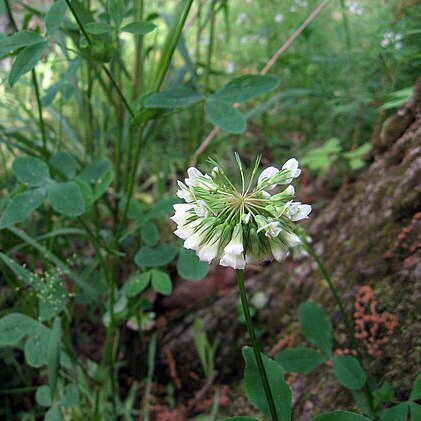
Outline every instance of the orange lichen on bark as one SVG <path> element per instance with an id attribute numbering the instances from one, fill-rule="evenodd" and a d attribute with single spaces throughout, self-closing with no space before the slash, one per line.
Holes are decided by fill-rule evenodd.
<path id="1" fill-rule="evenodd" d="M 378 303 L 371 286 L 362 286 L 357 293 L 354 308 L 355 336 L 363 345 L 371 356 L 378 360 L 382 358 L 381 347 L 387 343 L 398 325 L 397 317 L 393 314 L 388 312 L 380 312 L 376 309 Z"/>

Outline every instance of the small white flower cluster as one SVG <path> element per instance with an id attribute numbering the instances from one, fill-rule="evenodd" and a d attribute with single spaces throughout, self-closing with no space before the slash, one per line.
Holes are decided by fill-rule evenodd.
<path id="1" fill-rule="evenodd" d="M 216 162 L 211 161 L 214 166 L 211 175 L 203 174 L 194 167 L 188 169 L 185 183 L 178 181 L 179 190 L 176 195 L 186 202 L 174 205 L 175 213 L 171 219 L 177 224 L 176 235 L 184 241 L 184 248 L 194 250 L 201 261 L 208 262 L 218 258 L 220 265 L 243 270 L 247 264 L 255 264 L 273 260 L 282 261 L 288 254 L 291 247 L 298 246 L 301 242 L 297 235 L 295 222 L 308 217 L 312 206 L 293 201 L 295 191 L 290 182 L 301 174 L 297 160 L 293 158 L 287 161 L 281 169 L 274 167 L 265 168 L 258 178 L 257 185 L 251 189 L 261 159 L 257 158 L 248 183 L 246 184 L 242 165 L 240 160 L 236 154 L 242 181 L 242 191 L 237 190 Z M 288 186 L 274 195 L 270 193 L 278 186 Z"/>
<path id="2" fill-rule="evenodd" d="M 297 12 L 299 8 L 307 8 L 309 4 L 307 0 L 295 0 L 293 5 L 290 7 L 290 11 L 293 13 Z"/>
<path id="3" fill-rule="evenodd" d="M 382 48 L 385 48 L 389 46 L 393 46 L 397 51 L 403 47 L 402 39 L 402 35 L 398 33 L 392 32 L 386 32 L 383 36 L 382 40 L 381 40 L 380 44 Z"/>
<path id="4" fill-rule="evenodd" d="M 353 16 L 361 16 L 363 13 L 363 8 L 359 2 L 354 0 L 348 0 L 345 2 L 345 6 L 349 14 Z"/>

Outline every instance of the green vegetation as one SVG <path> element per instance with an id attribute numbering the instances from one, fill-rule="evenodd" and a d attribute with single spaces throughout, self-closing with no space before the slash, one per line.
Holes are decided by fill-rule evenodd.
<path id="1" fill-rule="evenodd" d="M 254 178 L 259 167 L 277 166 L 295 156 L 305 171 L 304 185 L 314 178 L 330 196 L 362 171 L 370 158 L 374 137 L 383 122 L 408 100 L 421 69 L 421 6 L 396 0 L 296 0 L 288 2 L 269 0 L 62 0 L 50 1 L 0 0 L 0 234 L 0 347 L 0 419 L 10 420 L 151 420 L 165 410 L 185 405 L 186 415 L 213 421 L 231 413 L 219 410 L 218 351 L 224 344 L 206 334 L 206 318 L 193 320 L 190 351 L 200 367 L 204 386 L 191 401 L 195 404 L 211 396 L 212 405 L 197 411 L 178 383 L 174 357 L 166 353 L 170 373 L 165 385 L 157 370 L 160 340 L 159 331 L 168 316 L 159 305 L 165 296 L 171 298 L 177 285 L 190 281 L 197 282 L 219 270 L 174 237 L 173 206 L 181 201 L 176 196 L 177 182 L 190 166 L 204 168 L 211 176 L 193 176 L 177 195 L 193 194 L 196 207 L 185 212 L 213 212 L 210 206 L 203 210 L 201 197 L 214 197 L 218 188 L 224 196 L 234 168 L 238 163 L 244 188 L 226 208 L 242 207 L 238 226 L 249 224 L 252 212 L 244 214 L 245 196 L 244 176 Z M 294 192 L 278 199 L 272 209 L 263 201 L 275 185 L 288 184 L 302 171 L 289 165 L 264 178 L 249 208 L 269 219 L 245 229 L 244 244 L 259 243 L 258 253 L 280 260 L 266 237 L 276 237 L 282 245 L 282 260 L 294 244 L 298 254 L 307 253 L 318 265 L 342 316 L 353 351 L 350 355 L 335 355 L 333 348 L 335 329 L 325 311 L 312 300 L 299 306 L 299 321 L 308 345 L 277 352 L 273 359 L 261 353 L 251 317 L 265 304 L 265 295 L 248 302 L 242 267 L 221 263 L 236 268 L 242 307 L 240 322 L 246 324 L 253 347 L 243 347 L 244 380 L 240 387 L 260 415 L 225 418 L 239 421 L 265 419 L 288 421 L 295 415 L 287 373 L 309 373 L 321 365 L 331 363 L 334 378 L 355 397 L 356 408 L 315 416 L 312 420 L 420 420 L 421 376 L 417 378 L 408 399 L 396 399 L 391 385 L 378 382 L 369 371 L 354 334 L 353 322 L 320 259 L 316 255 L 303 228 L 295 228 L 301 202 L 291 203 Z M 134 335 L 145 351 L 139 372 L 127 361 Z M 243 237 L 229 225 L 229 237 L 243 244 Z M 209 179 L 218 179 L 216 190 L 205 186 Z M 313 198 L 312 207 L 322 207 L 324 202 Z M 190 302 L 178 304 L 185 311 Z M 224 165 L 229 176 L 219 172 Z"/>

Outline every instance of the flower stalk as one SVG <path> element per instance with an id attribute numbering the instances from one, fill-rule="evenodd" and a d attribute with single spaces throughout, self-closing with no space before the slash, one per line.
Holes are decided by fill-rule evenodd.
<path id="1" fill-rule="evenodd" d="M 244 282 L 244 274 L 243 270 L 236 270 L 236 274 L 244 317 L 247 328 L 251 341 L 257 365 L 260 375 L 269 408 L 271 415 L 272 421 L 278 421 L 278 418 L 274 401 L 267 376 L 264 366 L 259 347 L 253 326 L 249 308 L 247 294 Z"/>

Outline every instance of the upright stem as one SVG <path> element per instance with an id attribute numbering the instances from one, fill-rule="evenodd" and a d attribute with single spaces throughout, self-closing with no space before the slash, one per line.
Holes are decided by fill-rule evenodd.
<path id="1" fill-rule="evenodd" d="M 120 87 L 109 70 L 105 65 L 106 64 L 101 63 L 101 67 L 108 77 L 112 85 L 117 92 L 125 106 L 131 117 L 134 117 L 134 112 L 125 96 Z M 92 46 L 92 39 L 86 31 L 83 24 L 71 3 L 70 0 L 65 0 L 80 30 L 84 36 L 88 44 Z"/>
<path id="2" fill-rule="evenodd" d="M 338 306 L 343 319 L 351 341 L 361 360 L 361 355 L 359 350 L 359 346 L 354 334 L 354 332 L 351 321 L 339 295 L 336 290 L 326 269 L 323 263 L 309 243 L 302 238 L 304 247 L 309 254 L 310 254 L 317 264 L 320 271 L 324 277 L 327 283 L 336 303 Z"/>
<path id="3" fill-rule="evenodd" d="M 45 157 L 48 158 L 49 154 L 47 144 L 47 139 L 45 126 L 43 116 L 43 111 L 40 96 L 39 86 L 35 70 L 34 68 L 31 72 L 32 80 L 35 92 L 36 100 L 38 111 L 39 122 L 43 145 L 43 149 Z"/>
<path id="4" fill-rule="evenodd" d="M 35 92 L 38 111 L 39 122 L 42 139 L 43 145 L 43 151 L 46 158 L 49 156 L 47 145 L 47 140 L 45 126 L 43 118 L 43 113 L 40 95 L 38 82 L 35 70 L 33 68 L 31 72 L 32 79 L 32 83 L 34 87 Z M 4 2 L 8 16 L 13 28 L 16 33 L 19 31 L 15 20 L 8 0 L 5 0 Z"/>
<path id="5" fill-rule="evenodd" d="M 338 306 L 348 332 L 348 335 L 354 348 L 357 354 L 358 358 L 362 366 L 362 361 L 363 357 L 360 348 L 359 344 L 355 337 L 354 330 L 352 326 L 352 322 L 347 313 L 340 297 L 335 288 L 329 275 L 323 263 L 314 250 L 310 244 L 302 237 L 304 247 L 316 262 L 320 271 L 324 277 L 327 283 L 336 303 Z M 364 393 L 367 399 L 368 404 L 372 412 L 374 413 L 372 395 L 368 386 L 367 383 L 364 386 Z"/>
<path id="6" fill-rule="evenodd" d="M 245 288 L 244 279 L 244 275 L 243 270 L 236 270 L 237 281 L 239 288 L 241 301 L 246 324 L 249 335 L 251 339 L 253 349 L 256 361 L 265 393 L 267 401 L 271 415 L 272 421 L 278 421 L 278 418 L 274 401 L 267 376 L 263 363 L 259 347 L 253 326 L 248 303 L 247 293 Z"/>

